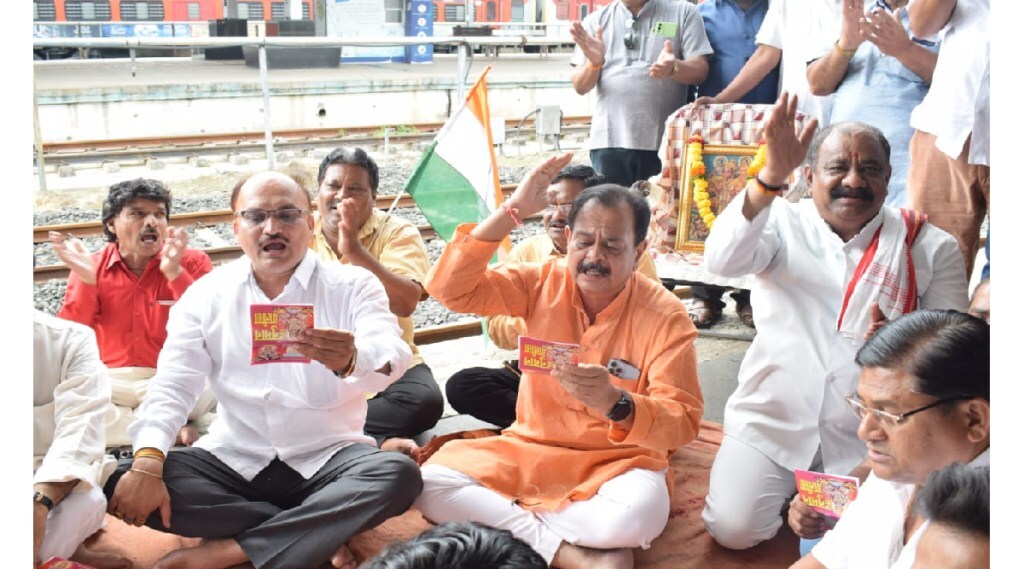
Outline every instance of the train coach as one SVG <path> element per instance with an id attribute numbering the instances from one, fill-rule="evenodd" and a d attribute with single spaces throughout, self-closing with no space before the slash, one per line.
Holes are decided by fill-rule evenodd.
<path id="1" fill-rule="evenodd" d="M 468 23 L 479 26 L 494 27 L 496 31 L 502 29 L 516 29 L 515 24 L 547 24 L 550 28 L 560 23 L 564 27 L 574 20 L 581 20 L 595 10 L 609 3 L 613 0 L 485 0 L 474 2 L 475 13 L 472 22 L 468 22 L 466 0 L 435 0 L 434 5 L 435 35 L 449 35 L 454 25 L 464 25 Z M 544 27 L 538 27 L 539 35 L 556 35 L 545 32 Z"/>
<path id="2" fill-rule="evenodd" d="M 224 0 L 33 0 L 33 22 L 181 22 L 215 20 L 225 17 Z M 287 4 L 282 0 L 238 0 L 238 18 L 256 20 L 280 20 L 286 17 Z M 311 19 L 312 0 L 302 0 L 302 19 Z"/>

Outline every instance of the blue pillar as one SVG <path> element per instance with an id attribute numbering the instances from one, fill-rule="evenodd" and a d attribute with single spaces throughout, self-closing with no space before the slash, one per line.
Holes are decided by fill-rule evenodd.
<path id="1" fill-rule="evenodd" d="M 407 15 L 405 25 L 406 37 L 433 37 L 433 12 L 434 8 L 432 0 L 407 0 Z M 433 44 L 428 44 L 405 46 L 405 62 L 410 63 L 433 63 Z"/>

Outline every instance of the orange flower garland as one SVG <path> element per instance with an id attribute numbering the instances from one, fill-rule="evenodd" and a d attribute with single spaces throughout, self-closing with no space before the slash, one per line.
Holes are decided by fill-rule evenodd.
<path id="1" fill-rule="evenodd" d="M 706 226 L 710 231 L 717 217 L 711 209 L 711 201 L 707 189 L 708 184 L 705 175 L 705 166 L 703 162 L 703 150 L 704 142 L 700 135 L 695 135 L 687 141 L 689 161 L 691 165 L 689 174 L 692 180 L 693 190 L 693 198 L 700 214 Z"/>
<path id="2" fill-rule="evenodd" d="M 747 175 L 747 179 L 749 180 L 755 177 L 760 170 L 762 169 L 766 162 L 766 144 L 764 140 L 761 140 L 753 161 L 748 168 Z"/>

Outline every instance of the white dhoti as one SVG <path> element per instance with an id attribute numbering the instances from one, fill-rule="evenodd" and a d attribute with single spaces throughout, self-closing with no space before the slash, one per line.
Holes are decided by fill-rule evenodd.
<path id="1" fill-rule="evenodd" d="M 69 559 L 82 542 L 102 527 L 107 504 L 106 499 L 100 487 L 92 486 L 86 491 L 69 493 L 48 515 L 44 538 L 39 551 L 40 560 L 45 561 L 54 556 Z"/>
<path id="2" fill-rule="evenodd" d="M 140 406 L 148 389 L 149 381 L 156 373 L 156 369 L 147 367 L 126 367 L 122 368 L 108 368 L 107 375 L 111 388 L 111 405 L 105 420 L 106 444 L 107 448 L 131 445 L 131 439 L 127 432 L 128 427 L 134 422 L 136 409 Z M 207 381 L 206 387 L 187 419 L 193 421 L 214 410 L 216 401 Z"/>
<path id="3" fill-rule="evenodd" d="M 652 540 L 662 533 L 667 523 L 670 507 L 664 471 L 632 469 L 604 483 L 593 498 L 584 501 L 574 502 L 560 511 L 532 511 L 524 509 L 498 493 L 483 486 L 473 478 L 453 469 L 439 465 L 430 464 L 422 467 L 423 491 L 414 505 L 427 518 L 437 523 L 452 521 L 475 521 L 509 531 L 527 543 L 550 564 L 562 542 L 598 549 L 633 548 L 649 548 Z"/>

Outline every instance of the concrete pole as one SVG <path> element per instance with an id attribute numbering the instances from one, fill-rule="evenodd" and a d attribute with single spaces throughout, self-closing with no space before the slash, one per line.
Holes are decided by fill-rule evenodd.
<path id="1" fill-rule="evenodd" d="M 465 42 L 458 44 L 458 58 L 457 77 L 458 97 L 457 104 L 452 106 L 455 108 L 461 106 L 465 99 L 466 86 L 465 85 L 465 78 L 467 71 L 467 51 L 473 48 L 470 44 Z"/>
<path id="2" fill-rule="evenodd" d="M 38 170 L 40 189 L 43 193 L 47 191 L 45 172 L 45 164 L 43 152 L 43 147 L 41 137 L 41 132 L 38 114 L 38 100 L 36 91 L 35 78 L 33 73 L 33 107 L 34 129 L 35 146 Z"/>
<path id="3" fill-rule="evenodd" d="M 274 169 L 274 155 L 270 111 L 270 103 L 266 49 L 265 45 L 260 45 L 258 54 L 260 73 L 261 87 L 263 96 L 265 132 L 265 144 L 268 167 L 268 169 Z"/>
<path id="4" fill-rule="evenodd" d="M 225 18 L 238 19 L 238 13 L 237 0 L 226 0 L 226 6 L 224 16 Z"/>
<path id="5" fill-rule="evenodd" d="M 288 4 L 288 12 L 287 10 L 288 19 L 297 20 L 302 20 L 302 5 L 300 0 L 287 0 Z"/>

